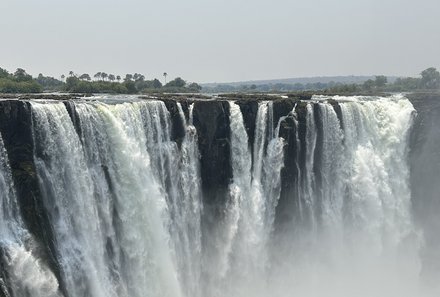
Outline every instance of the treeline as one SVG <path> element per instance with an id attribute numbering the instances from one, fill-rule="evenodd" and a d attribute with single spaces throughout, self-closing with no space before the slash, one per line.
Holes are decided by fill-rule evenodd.
<path id="1" fill-rule="evenodd" d="M 123 79 L 118 75 L 108 74 L 104 72 L 99 72 L 93 75 L 93 80 L 90 75 L 85 73 L 78 76 L 71 72 L 69 77 L 66 78 L 65 90 L 69 92 L 90 93 L 113 93 L 126 94 L 149 93 L 161 93 L 165 92 L 176 93 L 196 93 L 200 92 L 202 88 L 196 83 L 188 83 L 180 77 L 175 78 L 164 85 L 156 78 L 151 80 L 146 80 L 144 75 L 138 73 L 132 74 L 126 74 Z M 163 73 L 166 80 L 167 73 Z"/>
<path id="2" fill-rule="evenodd" d="M 387 77 L 382 75 L 376 76 L 374 80 L 370 79 L 361 84 L 349 84 L 327 88 L 325 91 L 332 93 L 374 92 L 407 92 L 423 90 L 424 91 L 440 90 L 440 73 L 435 67 L 431 67 L 424 70 L 420 73 L 420 77 L 410 77 L 398 78 L 392 83 L 388 82 Z"/>
<path id="3" fill-rule="evenodd" d="M 200 92 L 202 88 L 196 83 L 188 83 L 180 77 L 174 79 L 163 85 L 158 79 L 146 80 L 144 75 L 138 73 L 132 74 L 126 74 L 123 80 L 120 75 L 108 74 L 104 72 L 99 72 L 93 75 L 93 80 L 90 75 L 86 73 L 79 75 L 70 70 L 69 76 L 61 75 L 61 80 L 40 74 L 35 79 L 24 70 L 19 67 L 15 73 L 9 73 L 7 70 L 0 68 L 0 93 L 36 93 L 44 91 L 61 92 L 90 93 L 134 94 L 145 93 L 162 93 L 166 92 L 173 93 L 196 93 Z M 164 77 L 166 82 L 167 73 L 163 73 Z"/>
<path id="4" fill-rule="evenodd" d="M 209 93 L 222 93 L 245 92 L 262 92 L 266 93 L 314 91 L 333 93 L 373 92 L 406 92 L 420 90 L 435 90 L 440 88 L 440 75 L 436 68 L 431 67 L 421 72 L 420 77 L 413 77 L 397 78 L 394 82 L 389 82 L 386 76 L 380 75 L 374 77 L 374 79 L 369 79 L 361 83 L 344 83 L 331 81 L 327 83 L 320 82 L 303 84 L 299 83 L 251 84 L 237 86 L 225 84 L 220 84 L 213 87 L 204 87 L 202 91 Z"/>
<path id="5" fill-rule="evenodd" d="M 0 93 L 35 93 L 42 92 L 43 88 L 37 81 L 33 79 L 31 75 L 27 74 L 24 69 L 18 68 L 14 73 L 10 73 L 6 70 L 0 67 Z"/>

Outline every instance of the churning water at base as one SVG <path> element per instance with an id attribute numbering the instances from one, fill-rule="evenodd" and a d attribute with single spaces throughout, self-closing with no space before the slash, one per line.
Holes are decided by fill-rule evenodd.
<path id="1" fill-rule="evenodd" d="M 204 209 L 201 182 L 197 131 L 193 123 L 193 103 L 185 109 L 177 102 L 177 113 L 184 131 L 182 141 L 173 141 L 171 115 L 162 101 L 140 101 L 112 104 L 100 102 L 31 102 L 35 163 L 44 206 L 52 230 L 59 280 L 32 252 L 34 242 L 22 223 L 5 151 L 0 141 L 1 263 L 0 288 L 14 296 L 127 297 L 262 296 L 420 296 L 418 285 L 419 263 L 417 254 L 420 237 L 412 221 L 407 159 L 409 134 L 415 110 L 404 97 L 382 98 L 339 97 L 337 106 L 321 97 L 309 102 L 298 102 L 290 113 L 274 120 L 274 102 L 259 102 L 252 142 L 248 134 L 240 107 L 236 102 L 229 102 L 231 179 L 220 217 L 211 230 L 202 221 Z M 291 219 L 276 218 L 282 205 Z M 282 192 L 283 183 L 289 183 L 289 192 Z"/>

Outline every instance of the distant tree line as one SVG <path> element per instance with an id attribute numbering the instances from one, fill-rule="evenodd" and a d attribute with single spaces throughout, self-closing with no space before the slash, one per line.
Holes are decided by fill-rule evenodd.
<path id="1" fill-rule="evenodd" d="M 34 93 L 41 92 L 43 89 L 41 85 L 33 79 L 31 75 L 27 74 L 25 70 L 19 67 L 14 73 L 10 73 L 6 70 L 0 67 L 0 93 Z"/>
<path id="2" fill-rule="evenodd" d="M 13 73 L 9 73 L 7 70 L 0 68 L 0 93 L 36 93 L 44 91 L 58 91 L 82 93 L 103 93 L 126 94 L 153 93 L 199 93 L 203 88 L 198 83 L 189 83 L 178 77 L 166 83 L 167 73 L 163 73 L 165 84 L 156 78 L 149 80 L 139 73 L 127 74 L 123 78 L 119 75 L 97 72 L 92 76 L 86 73 L 78 75 L 71 70 L 66 78 L 65 74 L 58 79 L 40 74 L 35 79 L 20 67 Z M 350 84 L 331 81 L 327 83 L 316 82 L 303 84 L 299 83 L 247 84 L 238 86 L 222 84 L 212 87 L 204 87 L 203 91 L 214 93 L 247 92 L 287 92 L 316 91 L 332 93 L 379 92 L 407 92 L 419 90 L 440 90 L 440 73 L 436 68 L 431 67 L 422 71 L 419 77 L 406 77 L 398 78 L 390 83 L 385 75 L 379 75 L 360 83 L 354 83 Z"/>
<path id="3" fill-rule="evenodd" d="M 374 80 L 370 79 L 361 84 L 351 84 L 332 87 L 326 90 L 332 93 L 357 92 L 399 92 L 424 91 L 440 90 L 440 73 L 435 67 L 431 67 L 424 70 L 420 73 L 420 77 L 407 77 L 397 78 L 394 82 L 390 83 L 388 82 L 387 77 L 382 75 L 376 76 Z"/>
<path id="4" fill-rule="evenodd" d="M 369 79 L 362 83 L 353 83 L 349 84 L 345 83 L 331 81 L 327 83 L 323 83 L 319 82 L 302 84 L 303 83 L 286 83 L 264 84 L 246 84 L 237 86 L 226 84 L 222 84 L 212 87 L 203 87 L 204 92 L 215 93 L 242 92 L 291 92 L 314 91 L 319 91 L 333 93 L 373 92 L 383 91 L 386 92 L 400 92 L 422 90 L 436 90 L 440 88 L 440 75 L 436 68 L 432 67 L 421 72 L 421 76 L 416 78 L 412 77 L 398 78 L 393 82 L 388 82 L 387 76 L 381 75 L 375 76 L 374 79 Z"/>
<path id="5" fill-rule="evenodd" d="M 58 79 L 40 74 L 35 79 L 24 70 L 19 67 L 15 73 L 9 73 L 7 70 L 0 68 L 0 93 L 36 93 L 44 91 L 59 91 L 81 93 L 103 93 L 126 94 L 151 93 L 159 93 L 168 92 L 173 93 L 197 93 L 201 91 L 201 86 L 196 83 L 188 83 L 180 77 L 175 78 L 164 85 L 156 78 L 151 80 L 147 80 L 144 75 L 138 73 L 130 74 L 126 74 L 123 79 L 120 75 L 108 74 L 105 72 L 98 72 L 92 76 L 84 72 L 81 76 L 76 74 L 70 70 L 68 76 L 63 75 Z M 164 72 L 165 81 L 168 74 Z"/>
<path id="6" fill-rule="evenodd" d="M 130 74 L 126 74 L 123 79 L 120 75 L 108 74 L 105 72 L 98 72 L 93 75 L 93 79 L 89 74 L 85 73 L 77 75 L 72 71 L 70 71 L 65 83 L 64 90 L 69 92 L 88 93 L 110 93 L 127 94 L 150 93 L 176 92 L 185 93 L 196 93 L 201 91 L 201 87 L 196 83 L 188 83 L 180 77 L 175 78 L 164 85 L 156 78 L 148 81 L 143 74 L 138 73 Z M 167 73 L 163 73 L 166 80 Z"/>

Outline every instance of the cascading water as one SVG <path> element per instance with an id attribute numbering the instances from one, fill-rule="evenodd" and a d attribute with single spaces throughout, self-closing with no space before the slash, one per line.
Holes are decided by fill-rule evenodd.
<path id="1" fill-rule="evenodd" d="M 365 296 L 395 296 L 403 294 L 416 294 L 416 281 L 419 268 L 417 253 L 419 236 L 413 226 L 410 210 L 409 172 L 407 163 L 408 139 L 414 112 L 412 105 L 404 98 L 350 98 L 337 98 L 340 112 L 321 98 L 317 103 L 308 103 L 306 107 L 306 129 L 304 146 L 298 148 L 304 150 L 305 162 L 303 166 L 299 192 L 309 209 L 308 216 L 294 221 L 296 225 L 291 229 L 300 229 L 284 245 L 281 258 L 277 256 L 281 268 L 275 275 L 293 279 L 293 290 L 305 296 L 320 296 L 326 291 L 332 296 L 360 295 Z M 399 286 L 402 281 L 406 282 L 406 292 L 402 293 Z M 388 280 L 378 288 L 374 286 L 382 279 Z"/>
<path id="2" fill-rule="evenodd" d="M 256 280 L 261 279 L 268 266 L 268 246 L 280 188 L 280 171 L 283 165 L 283 140 L 274 134 L 272 115 L 273 106 L 271 102 L 260 102 L 256 119 L 254 150 L 252 155 L 249 141 L 240 108 L 235 102 L 229 102 L 230 111 L 231 153 L 231 161 L 233 173 L 233 180 L 229 187 L 229 195 L 225 209 L 225 219 L 220 226 L 223 230 L 224 245 L 220 247 L 221 251 L 220 270 L 220 276 L 223 292 L 210 294 L 232 294 L 233 296 L 243 294 L 243 288 L 247 288 L 250 283 L 257 284 Z M 264 282 L 259 285 L 265 286 Z"/>
<path id="3" fill-rule="evenodd" d="M 6 153 L 1 135 L 0 136 L 0 267 L 2 270 L 0 274 L 0 293 L 6 296 L 41 297 L 45 296 L 50 297 L 55 297 L 59 296 L 58 284 L 57 280 L 51 271 L 46 267 L 45 263 L 40 260 L 32 253 L 37 249 L 35 241 L 25 228 L 19 213 L 20 212 L 8 162 L 8 158 Z"/>
<path id="4" fill-rule="evenodd" d="M 0 291 L 6 296 L 63 296 L 67 297 L 206 296 L 416 296 L 419 266 L 417 252 L 420 236 L 412 223 L 408 164 L 408 140 L 415 109 L 406 98 L 397 96 L 390 98 L 349 97 L 316 97 L 309 101 L 298 101 L 284 114 L 277 113 L 272 101 L 257 102 L 251 134 L 239 102 L 229 102 L 229 139 L 231 176 L 224 200 L 213 227 L 203 221 L 206 199 L 203 193 L 199 145 L 206 145 L 197 128 L 200 123 L 193 113 L 195 104 L 175 102 L 174 110 L 159 100 L 132 100 L 128 102 L 84 101 L 54 102 L 30 101 L 35 166 L 43 206 L 50 225 L 58 273 L 56 278 L 45 262 L 32 252 L 37 243 L 26 229 L 22 219 L 4 147 L 0 140 L 0 205 L 1 259 Z M 176 122 L 182 128 L 180 140 L 176 135 Z"/>

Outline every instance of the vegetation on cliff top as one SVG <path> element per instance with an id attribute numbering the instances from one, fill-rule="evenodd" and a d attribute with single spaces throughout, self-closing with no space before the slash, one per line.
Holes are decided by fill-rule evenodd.
<path id="1" fill-rule="evenodd" d="M 0 68 L 0 93 L 37 93 L 42 91 L 43 89 L 41 85 L 33 79 L 31 75 L 27 74 L 24 69 L 18 68 L 14 73 L 10 73 L 4 69 Z"/>
<path id="2" fill-rule="evenodd" d="M 209 93 L 231 93 L 235 92 L 252 93 L 266 93 L 313 92 L 334 94 L 349 93 L 369 93 L 392 92 L 432 91 L 440 89 L 440 74 L 435 67 L 431 67 L 421 72 L 419 77 L 400 77 L 389 81 L 387 77 L 383 75 L 379 75 L 359 83 L 344 83 L 331 81 L 325 83 L 321 82 L 307 83 L 280 83 L 248 84 L 238 85 L 220 84 L 216 86 L 204 86 L 203 91 Z"/>
<path id="3" fill-rule="evenodd" d="M 102 72 L 95 73 L 92 78 L 89 74 L 85 73 L 78 75 L 71 71 L 67 77 L 63 75 L 58 79 L 40 74 L 35 79 L 24 70 L 19 67 L 15 73 L 9 73 L 7 70 L 0 68 L 0 93 L 38 93 L 44 91 L 57 91 L 75 93 L 102 93 L 125 94 L 162 93 L 197 93 L 201 91 L 201 87 L 196 83 L 188 83 L 180 77 L 174 79 L 163 85 L 158 79 L 146 80 L 144 75 L 138 73 L 132 74 L 126 74 L 123 80 L 120 75 L 109 74 Z M 164 73 L 165 82 L 168 74 Z"/>
<path id="4" fill-rule="evenodd" d="M 43 91 L 79 93 L 143 94 L 160 93 L 198 93 L 203 89 L 198 83 L 188 83 L 180 77 L 175 78 L 167 83 L 167 72 L 163 73 L 164 79 L 164 84 L 157 78 L 149 80 L 143 75 L 138 73 L 126 74 L 124 78 L 120 76 L 103 72 L 98 72 L 92 76 L 86 73 L 78 75 L 71 70 L 67 76 L 63 75 L 58 79 L 40 74 L 35 79 L 22 68 L 18 68 L 14 73 L 10 73 L 4 69 L 0 68 L 0 93 L 38 93 Z M 389 82 L 387 76 L 379 75 L 360 83 L 337 83 L 332 81 L 325 83 L 320 82 L 303 84 L 299 83 L 282 83 L 254 85 L 256 84 L 236 86 L 222 84 L 215 87 L 204 87 L 203 91 L 207 93 L 240 93 L 283 93 L 296 92 L 332 94 L 342 94 L 357 93 L 374 94 L 388 92 L 407 92 L 440 90 L 440 73 L 433 66 L 422 71 L 419 77 L 401 77 Z"/>

